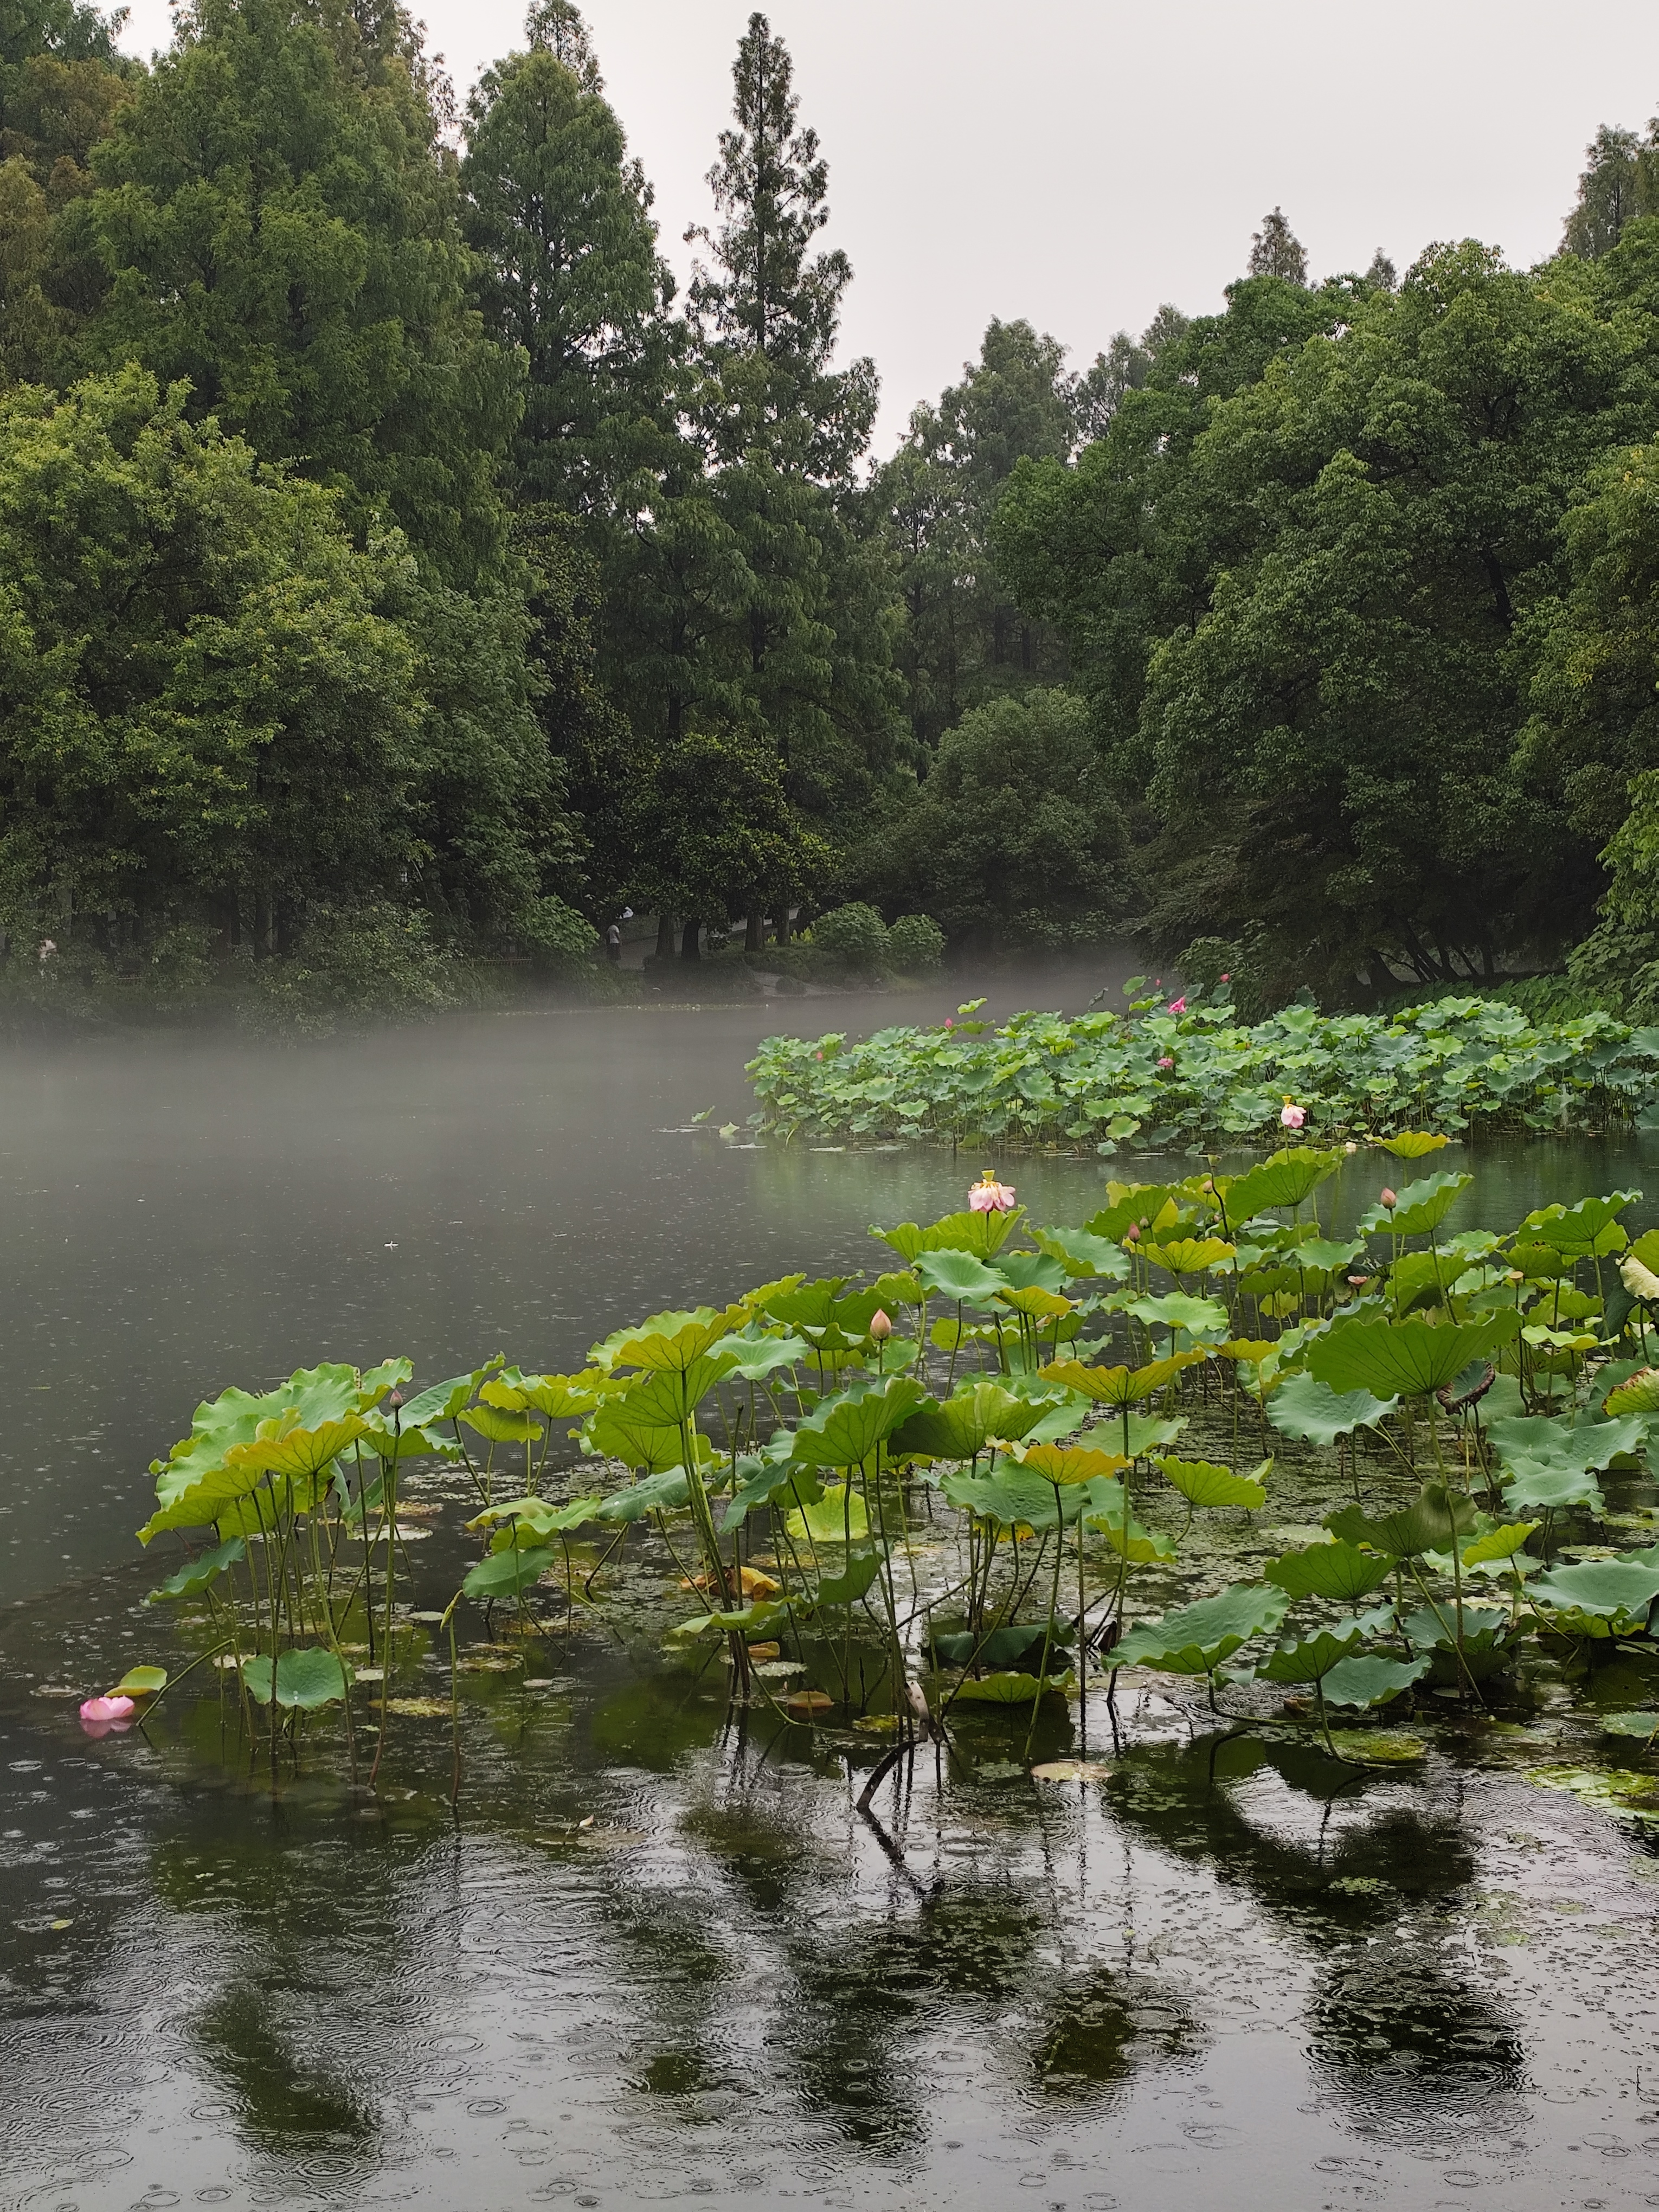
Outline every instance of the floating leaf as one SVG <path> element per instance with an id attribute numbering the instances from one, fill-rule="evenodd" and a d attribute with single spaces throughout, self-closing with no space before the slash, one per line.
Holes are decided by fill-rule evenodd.
<path id="1" fill-rule="evenodd" d="M 1034 1778 L 1054 1783 L 1099 1781 L 1109 1778 L 1112 1770 L 1108 1763 L 1073 1759 L 1063 1759 L 1036 1765 L 1030 1770 Z"/>
<path id="2" fill-rule="evenodd" d="M 1635 1618 L 1644 1617 L 1659 1591 L 1659 1546 L 1646 1553 L 1553 1568 L 1533 1579 L 1528 1590 L 1534 1601 L 1608 1618 L 1621 1615 Z"/>
<path id="3" fill-rule="evenodd" d="M 979 1665 L 993 1670 L 1006 1670 L 1042 1652 L 1046 1642 L 1053 1650 L 1071 1644 L 1073 1633 L 1064 1624 L 1034 1623 L 1003 1626 L 978 1637 L 969 1632 L 935 1634 L 931 1640 L 937 1660 L 951 1666 Z"/>
<path id="4" fill-rule="evenodd" d="M 743 1608 L 727 1611 L 715 1610 L 678 1624 L 669 1632 L 675 1636 L 696 1635 L 712 1630 L 749 1637 L 757 1636 L 790 1613 L 789 1602 L 762 1600 Z"/>
<path id="5" fill-rule="evenodd" d="M 309 1710 L 343 1698 L 354 1677 L 337 1655 L 319 1646 L 283 1651 L 275 1664 L 274 1699 L 280 1708 Z M 273 1695 L 272 1661 L 264 1656 L 247 1659 L 242 1664 L 241 1675 L 250 1694 L 260 1704 L 270 1704 Z"/>
<path id="6" fill-rule="evenodd" d="M 167 1668 L 151 1665 L 139 1665 L 129 1669 L 106 1694 L 112 1696 L 154 1697 L 167 1686 L 169 1677 Z"/>
<path id="7" fill-rule="evenodd" d="M 961 1699 L 1005 1705 L 1030 1704 L 1045 1692 L 1067 1692 L 1073 1686 L 1071 1675 L 1048 1676 L 1041 1680 L 1028 1673 L 1014 1671 L 993 1674 L 980 1678 L 966 1677 L 957 1687 L 953 1694 Z"/>

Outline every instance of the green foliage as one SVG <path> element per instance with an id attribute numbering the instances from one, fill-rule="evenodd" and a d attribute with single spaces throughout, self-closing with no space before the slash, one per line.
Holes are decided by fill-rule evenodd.
<path id="1" fill-rule="evenodd" d="M 1061 690 L 1040 690 L 979 706 L 943 735 L 926 777 L 912 796 L 893 796 L 855 866 L 861 883 L 888 908 L 914 901 L 939 920 L 949 938 L 997 945 L 1054 945 L 1097 939 L 1121 922 L 1127 894 L 1120 812 L 1100 770 L 1084 703 Z"/>
<path id="2" fill-rule="evenodd" d="M 1636 1030 L 1605 1014 L 1560 1023 L 1530 1022 L 1516 1007 L 1464 997 L 1408 1009 L 1389 1019 L 1361 1015 L 1327 1017 L 1297 1006 L 1248 1029 L 1236 1024 L 1230 1005 L 1192 1003 L 1179 1015 L 1157 1009 L 1139 1019 L 1102 1012 L 1069 1018 L 1031 1012 L 994 1029 L 891 1027 L 850 1047 L 840 1037 L 766 1039 L 749 1066 L 765 1128 L 854 1136 L 925 1135 L 1156 1149 L 1279 1140 L 1285 1095 L 1303 1104 L 1322 1134 L 1382 1133 L 1400 1129 L 1618 1125 L 1659 1097 L 1659 1030 Z M 1340 1155 L 1301 1146 L 1233 1182 L 1241 1212 L 1297 1203 L 1333 1170 Z"/>
<path id="3" fill-rule="evenodd" d="M 901 914 L 887 932 L 886 957 L 891 966 L 902 975 L 922 975 L 939 968 L 947 942 L 940 927 L 927 914 Z"/>
<path id="4" fill-rule="evenodd" d="M 873 972 L 881 967 L 888 954 L 889 933 L 878 911 L 864 902 L 853 902 L 828 911 L 813 921 L 812 941 L 855 971 Z"/>

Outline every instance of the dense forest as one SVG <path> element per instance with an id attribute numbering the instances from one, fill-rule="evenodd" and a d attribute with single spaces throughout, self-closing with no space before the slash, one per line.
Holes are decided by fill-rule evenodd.
<path id="1" fill-rule="evenodd" d="M 659 950 L 696 958 L 711 931 L 758 951 L 791 921 L 850 903 L 935 918 L 957 945 L 997 951 L 1129 933 L 1199 981 L 1225 969 L 1267 1004 L 1308 988 L 1332 1004 L 1532 967 L 1632 1004 L 1659 1003 L 1659 134 L 1599 131 L 1556 258 L 1529 271 L 1467 240 L 1315 283 L 1285 216 L 1267 216 L 1219 314 L 1162 310 L 1139 340 L 1120 331 L 1084 371 L 1024 319 L 994 320 L 959 382 L 916 412 L 891 459 L 872 457 L 877 368 L 837 352 L 849 263 L 827 240 L 829 173 L 781 42 L 757 14 L 740 40 L 692 278 L 681 295 L 582 19 L 568 0 L 544 0 L 459 111 L 406 14 L 387 0 L 191 0 L 167 54 L 140 65 L 81 0 L 0 0 L 0 925 L 14 967 L 76 957 L 120 975 L 350 971 L 415 996 L 431 962 L 492 955 L 579 968 L 623 906 L 663 917 Z"/>

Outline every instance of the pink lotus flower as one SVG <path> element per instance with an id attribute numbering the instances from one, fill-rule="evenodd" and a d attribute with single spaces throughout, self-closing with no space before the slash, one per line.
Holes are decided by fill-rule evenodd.
<path id="1" fill-rule="evenodd" d="M 1228 983 L 1231 980 L 1231 974 L 1224 972 L 1218 979 L 1221 983 Z"/>
<path id="2" fill-rule="evenodd" d="M 1279 1116 L 1283 1127 L 1291 1130 L 1299 1130 L 1304 1125 L 1307 1117 L 1307 1109 L 1297 1104 L 1287 1097 Z"/>
<path id="3" fill-rule="evenodd" d="M 1005 1212 L 1012 1209 L 1016 1202 L 1014 1187 L 1002 1185 L 988 1170 L 980 1182 L 969 1188 L 969 1206 L 972 1211 L 979 1212 Z"/>
<path id="4" fill-rule="evenodd" d="M 1159 1058 L 1157 1063 L 1158 1069 L 1165 1070 L 1174 1067 L 1175 1063 L 1172 1057 L 1166 1055 Z"/>
<path id="5" fill-rule="evenodd" d="M 1391 1188 L 1386 1187 L 1380 1192 L 1380 1202 L 1384 1209 L 1392 1212 L 1398 1205 L 1397 1194 Z"/>
<path id="6" fill-rule="evenodd" d="M 890 1339 L 893 1331 L 893 1322 L 883 1310 L 878 1309 L 872 1317 L 868 1328 L 869 1335 L 879 1343 Z"/>
<path id="7" fill-rule="evenodd" d="M 955 1024 L 953 1017 L 946 1017 L 943 1025 L 946 1030 L 953 1030 Z"/>
<path id="8" fill-rule="evenodd" d="M 1130 1224 L 1127 1232 L 1127 1241 L 1133 1243 L 1139 1241 L 1141 1231 L 1139 1224 Z"/>
<path id="9" fill-rule="evenodd" d="M 100 1729 L 112 1723 L 124 1723 L 131 1717 L 135 1710 L 134 1699 L 124 1695 L 95 1696 L 81 1704 L 79 1713 L 82 1723 L 94 1729 Z"/>
<path id="10" fill-rule="evenodd" d="M 1187 998 L 1183 995 L 1170 1002 L 1166 1010 L 1170 1014 L 1177 1015 L 1184 1013 L 1187 1009 Z"/>

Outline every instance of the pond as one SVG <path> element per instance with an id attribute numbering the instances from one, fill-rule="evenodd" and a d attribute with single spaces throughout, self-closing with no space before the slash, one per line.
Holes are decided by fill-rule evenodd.
<path id="1" fill-rule="evenodd" d="M 1295 1726 L 1231 1733 L 1184 1684 L 1145 1674 L 1120 1718 L 1047 1699 L 1032 1756 L 1097 1762 L 1092 1779 L 1034 1781 L 1018 1728 L 988 1710 L 890 1774 L 861 1820 L 854 1803 L 883 1739 L 730 1704 L 721 1650 L 664 1648 L 659 1618 L 675 1564 L 648 1538 L 618 1568 L 615 1612 L 528 1637 L 501 1613 L 471 1623 L 459 1675 L 464 1786 L 453 1804 L 447 1657 L 432 1609 L 454 1589 L 459 1510 L 451 1470 L 410 1476 L 416 1597 L 402 1656 L 434 1692 L 394 1721 L 386 1786 L 353 1789 L 331 1728 L 276 1776 L 249 1759 L 222 1688 L 163 1703 L 149 1728 L 88 1739 L 74 1704 L 171 1632 L 138 1603 L 157 1569 L 134 1557 L 151 1458 L 182 1433 L 197 1398 L 322 1358 L 410 1354 L 419 1384 L 499 1348 L 527 1368 L 574 1368 L 594 1338 L 650 1310 L 784 1273 L 882 1267 L 866 1228 L 960 1206 L 969 1169 L 940 1152 L 750 1150 L 715 1133 L 748 1113 L 741 1062 L 773 1027 L 875 1026 L 885 1008 L 817 1000 L 802 1006 L 475 1017 L 374 1040 L 284 1050 L 155 1036 L 9 1048 L 0 1074 L 11 1417 L 5 1437 L 0 1693 L 0 2069 L 8 2124 L 3 2202 L 75 2212 L 193 2203 L 629 2206 L 691 2196 L 832 2205 L 1111 2208 L 1659 2203 L 1659 2033 L 1650 1983 L 1659 1875 L 1650 1827 L 1534 1779 L 1607 1760 L 1577 1700 L 1543 1668 L 1497 1722 L 1449 1704 L 1413 1766 L 1345 1769 Z M 1468 1217 L 1498 1224 L 1545 1200 L 1659 1182 L 1652 1139 L 1483 1150 Z M 1100 1203 L 1108 1163 L 1052 1159 L 1009 1168 L 1040 1218 L 1079 1222 Z M 1345 1170 L 1328 1218 L 1346 1224 L 1376 1194 L 1373 1163 Z M 1638 1474 L 1608 1481 L 1611 1506 L 1647 1511 L 1654 1485 Z M 1294 1466 L 1275 1515 L 1302 1519 Z"/>

